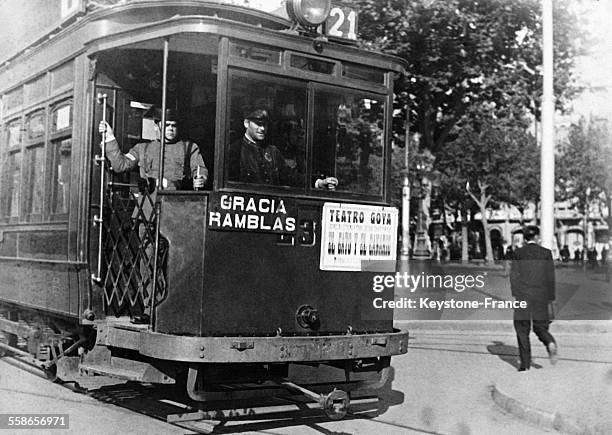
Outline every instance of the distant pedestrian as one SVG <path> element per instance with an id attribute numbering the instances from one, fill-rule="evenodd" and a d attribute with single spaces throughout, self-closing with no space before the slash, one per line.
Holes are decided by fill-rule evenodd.
<path id="1" fill-rule="evenodd" d="M 597 267 L 597 252 L 595 248 L 594 248 L 587 250 L 587 268 L 594 269 L 598 268 Z"/>
<path id="2" fill-rule="evenodd" d="M 569 245 L 564 245 L 560 252 L 561 258 L 563 263 L 567 263 L 569 260 L 570 256 L 570 252 L 568 246 Z"/>
<path id="3" fill-rule="evenodd" d="M 577 248 L 574 252 L 574 264 L 575 266 L 579 266 L 581 262 L 581 253 L 580 249 Z"/>
<path id="4" fill-rule="evenodd" d="M 548 330 L 553 316 L 549 311 L 555 298 L 555 273 L 552 252 L 548 249 L 539 246 L 537 238 L 539 232 L 536 226 L 528 226 L 524 230 L 525 245 L 514 251 L 510 278 L 512 295 L 518 300 L 527 302 L 527 307 L 515 309 L 514 314 L 514 326 L 517 336 L 520 360 L 519 371 L 529 370 L 531 363 L 531 349 L 529 336 L 532 326 L 534 332 L 547 349 L 551 363 L 555 365 L 557 357 L 557 343 Z"/>

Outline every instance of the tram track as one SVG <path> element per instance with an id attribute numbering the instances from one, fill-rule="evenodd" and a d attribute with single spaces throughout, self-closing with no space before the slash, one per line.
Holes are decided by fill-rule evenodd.
<path id="1" fill-rule="evenodd" d="M 280 431 L 326 433 L 329 429 L 323 429 L 331 421 L 316 404 L 305 400 L 299 396 L 275 397 L 239 400 L 231 402 L 200 403 L 191 401 L 179 386 L 142 384 L 117 380 L 117 384 L 88 389 L 75 382 L 57 382 L 58 386 L 95 400 L 78 400 L 35 392 L 21 391 L 5 388 L 1 390 L 11 393 L 30 394 L 40 397 L 94 406 L 104 404 L 111 405 L 170 424 L 193 433 L 216 433 L 223 434 L 248 432 L 253 433 L 276 433 Z M 375 397 L 366 397 L 351 403 L 351 408 L 344 419 L 333 423 L 342 426 L 343 422 L 366 421 L 386 432 L 391 427 L 410 430 L 414 428 L 376 418 L 386 411 L 388 404 Z M 14 355 L 7 355 L 2 358 L 3 362 L 50 382 L 42 369 Z"/>

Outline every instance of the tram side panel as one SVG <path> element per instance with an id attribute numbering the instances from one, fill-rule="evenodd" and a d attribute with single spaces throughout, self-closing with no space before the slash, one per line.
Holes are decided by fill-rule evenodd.
<path id="1" fill-rule="evenodd" d="M 175 194 L 167 195 L 159 194 L 162 210 L 160 225 L 160 233 L 168 245 L 168 254 L 166 263 L 164 267 L 166 271 L 166 285 L 167 291 L 162 300 L 157 302 L 157 319 L 156 326 L 158 331 L 175 334 L 196 335 L 201 335 L 202 303 L 204 281 L 204 246 L 206 237 L 205 220 L 208 200 L 206 196 L 190 194 L 179 195 Z"/>
<path id="2" fill-rule="evenodd" d="M 70 265 L 14 260 L 16 261 L 3 261 L 0 267 L 0 299 L 9 302 L 66 316 L 78 316 L 79 286 L 75 268 Z"/>

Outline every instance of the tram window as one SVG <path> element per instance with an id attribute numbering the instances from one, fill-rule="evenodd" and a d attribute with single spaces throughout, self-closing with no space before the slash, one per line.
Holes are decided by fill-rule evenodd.
<path id="1" fill-rule="evenodd" d="M 56 106 L 52 112 L 52 135 L 51 147 L 53 155 L 53 164 L 51 172 L 51 183 L 52 187 L 51 200 L 51 212 L 56 215 L 60 214 L 64 214 L 68 212 L 68 206 L 71 175 L 71 147 L 72 141 L 71 137 L 66 137 L 72 124 L 72 101 L 64 101 Z"/>
<path id="2" fill-rule="evenodd" d="M 23 102 L 23 89 L 21 86 L 6 94 L 3 99 L 3 106 L 5 111 L 9 112 L 22 106 Z"/>
<path id="3" fill-rule="evenodd" d="M 8 132 L 7 144 L 9 148 L 20 146 L 21 142 L 22 134 L 22 124 L 20 119 L 9 122 L 7 130 Z"/>
<path id="4" fill-rule="evenodd" d="M 343 76 L 349 78 L 362 80 L 371 82 L 380 83 L 384 83 L 385 70 L 383 70 L 365 66 L 348 62 L 343 62 Z"/>
<path id="5" fill-rule="evenodd" d="M 280 63 L 280 51 L 274 48 L 261 45 L 252 44 L 237 42 L 230 42 L 230 55 L 246 59 L 279 65 Z"/>
<path id="6" fill-rule="evenodd" d="M 52 129 L 54 132 L 66 129 L 70 127 L 72 122 L 72 107 L 71 103 L 64 103 L 59 105 L 53 110 L 52 123 Z"/>
<path id="7" fill-rule="evenodd" d="M 27 175 L 26 181 L 24 185 L 26 187 L 25 192 L 26 197 L 25 204 L 25 215 L 41 215 L 42 211 L 42 207 L 44 190 L 44 166 L 45 162 L 44 157 L 44 147 L 41 143 L 40 145 L 29 147 L 26 152 L 27 158 L 27 163 L 26 167 Z"/>
<path id="8" fill-rule="evenodd" d="M 40 100 L 47 96 L 47 78 L 45 73 L 37 78 L 25 84 L 25 104 L 32 102 Z"/>
<path id="9" fill-rule="evenodd" d="M 305 187 L 306 167 L 305 138 L 307 94 L 305 83 L 296 82 L 269 77 L 262 78 L 234 73 L 230 77 L 230 90 L 229 94 L 230 108 L 229 139 L 227 156 L 228 180 L 256 184 L 269 184 L 300 188 Z M 255 168 L 256 158 L 255 154 L 250 155 L 243 152 L 241 142 L 245 134 L 244 118 L 248 113 L 258 109 L 266 110 L 268 118 L 265 128 L 265 143 L 274 147 L 280 152 L 280 160 L 274 157 L 276 152 L 271 148 L 264 150 L 261 158 L 265 158 L 270 164 L 260 161 L 266 167 L 261 172 Z M 248 161 L 254 164 L 246 168 L 240 166 Z M 269 176 L 268 171 L 274 175 Z"/>
<path id="10" fill-rule="evenodd" d="M 30 220 L 35 215 L 41 216 L 44 190 L 44 146 L 45 120 L 45 110 L 40 110 L 30 115 L 27 119 L 26 127 L 26 135 L 27 145 L 25 157 L 25 166 L 26 176 L 23 189 L 25 197 L 25 207 L 24 212 L 26 217 L 30 216 Z"/>
<path id="11" fill-rule="evenodd" d="M 11 220 L 19 216 L 20 185 L 21 161 L 21 153 L 17 150 L 16 152 L 10 153 L 8 157 L 8 171 L 7 175 L 8 181 L 7 185 L 8 189 L 7 194 L 8 204 L 7 217 L 11 218 Z"/>
<path id="12" fill-rule="evenodd" d="M 319 59 L 303 56 L 292 54 L 290 60 L 290 66 L 294 68 L 315 72 L 323 74 L 333 74 L 335 65 L 335 63 L 326 61 Z"/>
<path id="13" fill-rule="evenodd" d="M 7 150 L 3 157 L 2 172 L 2 182 L 0 186 L 2 190 L 2 216 L 6 219 L 14 220 L 19 214 L 19 188 L 20 184 L 21 156 L 22 124 L 21 119 L 17 119 L 8 123 L 6 130 L 6 140 Z"/>
<path id="14" fill-rule="evenodd" d="M 68 212 L 69 197 L 71 174 L 71 137 L 65 139 L 52 142 L 53 156 L 53 179 L 52 183 L 53 187 L 52 196 L 52 210 L 53 214 L 63 214 Z"/>
<path id="15" fill-rule="evenodd" d="M 51 71 L 51 90 L 54 91 L 59 89 L 72 83 L 74 76 L 74 63 L 75 62 L 71 61 L 66 63 Z"/>
<path id="16" fill-rule="evenodd" d="M 335 176 L 340 181 L 336 190 L 368 195 L 382 195 L 384 169 L 383 140 L 384 104 L 380 101 L 352 91 L 316 91 L 314 102 L 315 108 L 313 146 L 313 176 Z"/>
<path id="17" fill-rule="evenodd" d="M 43 136 L 45 131 L 45 114 L 44 110 L 35 113 L 29 116 L 27 124 L 27 140 L 34 140 Z"/>

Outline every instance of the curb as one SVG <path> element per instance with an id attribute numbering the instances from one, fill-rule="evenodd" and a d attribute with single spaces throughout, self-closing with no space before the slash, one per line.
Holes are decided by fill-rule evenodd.
<path id="1" fill-rule="evenodd" d="M 401 329 L 406 328 L 410 330 L 426 331 L 434 333 L 452 332 L 454 334 L 468 333 L 473 334 L 504 333 L 515 334 L 512 320 L 401 320 L 396 320 L 393 324 Z M 552 333 L 606 334 L 612 332 L 612 320 L 558 320 L 552 322 L 550 329 Z"/>
<path id="2" fill-rule="evenodd" d="M 594 426 L 589 426 L 578 419 L 558 413 L 553 413 L 529 406 L 500 392 L 494 384 L 489 386 L 493 402 L 503 410 L 508 413 L 519 419 L 535 425 L 544 429 L 551 429 L 564 434 L 573 435 L 601 434 L 605 433 L 606 428 L 598 425 Z"/>

